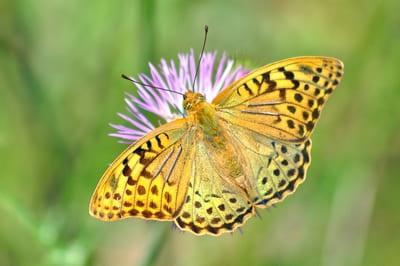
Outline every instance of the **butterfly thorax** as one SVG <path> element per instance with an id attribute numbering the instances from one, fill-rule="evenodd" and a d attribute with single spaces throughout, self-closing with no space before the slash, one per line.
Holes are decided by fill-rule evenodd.
<path id="1" fill-rule="evenodd" d="M 215 114 L 215 106 L 207 102 L 202 94 L 189 91 L 185 93 L 183 107 L 187 110 L 189 119 L 193 124 L 196 127 L 204 134 L 204 138 L 214 147 L 218 149 L 221 149 L 225 147 L 221 128 L 218 122 L 217 116 Z"/>

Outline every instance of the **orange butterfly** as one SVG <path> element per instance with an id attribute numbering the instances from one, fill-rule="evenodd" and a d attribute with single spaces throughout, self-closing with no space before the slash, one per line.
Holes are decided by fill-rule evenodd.
<path id="1" fill-rule="evenodd" d="M 210 103 L 206 102 L 203 95 L 190 91 L 184 93 L 183 106 L 189 117 L 169 122 L 153 130 L 127 148 L 110 166 L 100 180 L 91 199 L 89 210 L 91 215 L 101 220 L 110 221 L 134 216 L 146 219 L 175 221 L 178 227 L 199 235 L 204 234 L 219 235 L 225 232 L 231 232 L 255 214 L 255 208 L 267 208 L 295 191 L 298 185 L 304 181 L 307 169 L 310 163 L 311 135 L 319 118 L 323 106 L 329 96 L 341 80 L 343 73 L 343 63 L 335 58 L 325 57 L 296 57 L 267 65 L 252 72 L 228 86 Z"/>

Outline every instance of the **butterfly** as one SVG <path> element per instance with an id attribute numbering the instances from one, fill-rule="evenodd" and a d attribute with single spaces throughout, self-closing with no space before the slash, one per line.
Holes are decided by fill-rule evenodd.
<path id="1" fill-rule="evenodd" d="M 229 85 L 218 94 L 212 102 L 208 103 L 203 95 L 189 90 L 183 95 L 183 106 L 187 113 L 187 117 L 174 120 L 153 130 L 129 146 L 108 168 L 98 183 L 90 202 L 89 213 L 100 220 L 111 221 L 131 217 L 174 222 L 181 229 L 199 235 L 207 234 L 216 236 L 226 232 L 231 232 L 241 226 L 256 213 L 257 208 L 265 209 L 280 201 L 293 192 L 305 179 L 307 169 L 310 163 L 311 135 L 320 116 L 322 108 L 330 95 L 335 89 L 343 76 L 343 63 L 336 58 L 306 56 L 282 60 L 257 69 Z"/>

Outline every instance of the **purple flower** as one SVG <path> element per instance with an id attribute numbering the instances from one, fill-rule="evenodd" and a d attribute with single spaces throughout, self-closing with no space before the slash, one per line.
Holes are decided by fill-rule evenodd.
<path id="1" fill-rule="evenodd" d="M 193 50 L 188 54 L 178 54 L 179 66 L 177 67 L 172 59 L 169 64 L 166 60 L 162 59 L 158 69 L 149 62 L 150 72 L 150 77 L 143 74 L 139 74 L 138 79 L 130 78 L 133 80 L 150 86 L 145 86 L 136 83 L 138 97 L 126 93 L 126 99 L 128 115 L 118 113 L 118 115 L 129 123 L 130 127 L 121 125 L 109 124 L 118 131 L 108 135 L 120 138 L 122 143 L 130 144 L 138 139 L 159 125 L 177 118 L 185 117 L 186 113 L 182 105 L 183 98 L 177 94 L 172 92 L 160 90 L 150 87 L 157 87 L 184 93 L 189 90 L 193 90 L 193 81 L 197 66 Z M 234 68 L 234 60 L 226 60 L 226 54 L 224 53 L 216 66 L 216 61 L 217 52 L 204 52 L 199 69 L 198 77 L 194 85 L 194 91 L 203 94 L 208 102 L 211 102 L 218 93 L 229 84 L 248 73 L 248 70 L 244 70 L 240 65 Z M 156 125 L 145 117 L 150 112 L 158 117 L 158 125 Z"/>

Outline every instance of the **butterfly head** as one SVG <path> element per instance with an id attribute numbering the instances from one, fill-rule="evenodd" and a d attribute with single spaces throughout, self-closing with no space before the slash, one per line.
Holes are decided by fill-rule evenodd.
<path id="1" fill-rule="evenodd" d="M 191 91 L 187 91 L 184 95 L 183 108 L 188 111 L 196 111 L 197 108 L 195 107 L 199 107 L 200 104 L 205 101 L 205 99 L 203 95 L 199 93 L 196 93 Z"/>

